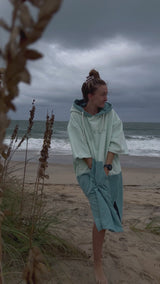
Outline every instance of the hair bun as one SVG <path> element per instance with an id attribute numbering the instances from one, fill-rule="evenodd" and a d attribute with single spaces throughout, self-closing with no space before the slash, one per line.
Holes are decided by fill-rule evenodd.
<path id="1" fill-rule="evenodd" d="M 89 76 L 92 76 L 96 79 L 100 79 L 100 77 L 99 72 L 94 69 L 92 69 L 91 71 L 90 69 Z"/>

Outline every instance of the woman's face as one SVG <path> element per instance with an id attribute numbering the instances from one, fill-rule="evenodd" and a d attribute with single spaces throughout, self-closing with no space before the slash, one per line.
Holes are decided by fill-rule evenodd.
<path id="1" fill-rule="evenodd" d="M 90 102 L 93 103 L 91 104 L 98 108 L 102 108 L 104 107 L 107 100 L 108 89 L 106 85 L 100 85 L 94 93 L 95 94 L 91 94 L 90 98 Z"/>

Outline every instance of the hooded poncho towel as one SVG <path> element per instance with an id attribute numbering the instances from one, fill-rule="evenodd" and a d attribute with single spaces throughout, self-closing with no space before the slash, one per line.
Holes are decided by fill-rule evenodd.
<path id="1" fill-rule="evenodd" d="M 107 102 L 104 107 L 97 114 L 93 115 L 87 113 L 84 109 L 85 104 L 84 100 L 76 100 L 72 106 L 70 120 L 68 126 L 68 133 L 73 155 L 73 163 L 77 179 L 79 184 L 90 203 L 91 208 L 94 220 L 98 231 L 105 229 L 117 232 L 123 231 L 121 222 L 122 218 L 123 196 L 123 189 L 121 168 L 118 154 L 127 154 L 127 146 L 125 140 L 122 123 L 115 111 L 113 109 L 110 103 Z M 108 151 L 109 151 L 115 154 L 112 164 L 112 169 L 107 176 L 104 170 L 104 165 L 106 161 Z M 92 167 L 90 170 L 83 158 L 92 158 Z"/>

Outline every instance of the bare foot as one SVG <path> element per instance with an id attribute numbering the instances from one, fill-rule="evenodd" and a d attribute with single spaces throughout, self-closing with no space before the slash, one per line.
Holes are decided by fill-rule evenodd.
<path id="1" fill-rule="evenodd" d="M 97 264 L 94 264 L 94 269 L 96 281 L 97 284 L 108 284 L 108 282 L 105 275 L 103 270 L 102 265 L 101 263 Z"/>

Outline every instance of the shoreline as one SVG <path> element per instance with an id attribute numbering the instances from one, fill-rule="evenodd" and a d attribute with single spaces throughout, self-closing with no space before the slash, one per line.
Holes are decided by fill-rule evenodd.
<path id="1" fill-rule="evenodd" d="M 160 182 L 160 168 L 156 167 L 150 167 L 151 163 L 150 164 L 150 159 L 145 159 L 142 161 L 147 163 L 143 168 L 143 164 L 139 165 L 139 158 L 135 159 L 135 163 L 131 167 L 126 166 L 125 162 L 122 163 L 122 167 L 123 185 L 126 186 L 130 185 L 133 186 L 144 186 L 148 187 L 159 188 Z M 63 158 L 60 160 L 59 158 L 54 160 L 54 162 L 49 162 L 46 170 L 46 174 L 49 175 L 49 179 L 46 179 L 45 182 L 46 185 L 78 185 L 73 166 L 70 162 L 72 158 L 70 155 L 69 160 L 68 159 L 63 160 Z M 31 184 L 35 183 L 38 167 L 38 161 L 32 162 L 31 161 L 27 164 L 26 173 L 26 183 Z M 24 173 L 24 162 L 20 161 L 11 161 L 10 167 L 9 171 L 10 171 L 12 176 L 16 176 L 20 181 L 23 177 Z M 135 166 L 137 162 L 138 167 Z M 159 165 L 157 163 L 155 166 Z"/>
<path id="2" fill-rule="evenodd" d="M 160 169 L 160 157 L 140 156 L 120 155 L 120 160 L 122 168 L 145 168 Z M 72 165 L 73 163 L 72 155 L 65 155 L 49 153 L 49 157 L 48 162 L 50 164 L 69 165 Z M 28 157 L 29 161 L 33 163 L 37 163 L 40 156 L 40 154 L 36 152 L 37 151 L 28 150 Z M 25 151 L 23 150 L 19 151 L 17 151 L 14 155 L 12 161 L 23 162 L 24 160 L 25 155 Z"/>

